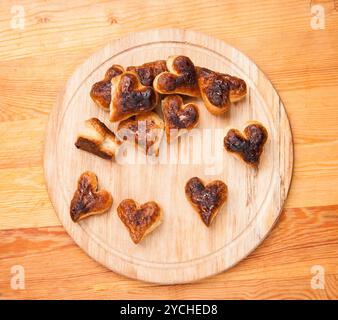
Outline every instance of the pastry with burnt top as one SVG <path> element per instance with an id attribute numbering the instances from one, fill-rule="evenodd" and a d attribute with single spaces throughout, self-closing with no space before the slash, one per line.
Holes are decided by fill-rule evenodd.
<path id="1" fill-rule="evenodd" d="M 230 90 L 229 94 L 230 102 L 233 103 L 238 101 L 242 99 L 246 96 L 247 92 L 247 88 L 246 83 L 243 79 L 227 74 L 221 73 L 221 74 L 226 81 L 228 81 Z"/>
<path id="2" fill-rule="evenodd" d="M 158 156 L 159 152 L 159 148 L 163 135 L 164 129 L 164 125 L 163 120 L 159 117 L 157 113 L 152 111 L 147 113 L 135 116 L 132 117 L 120 122 L 118 126 L 117 135 L 120 139 L 141 147 L 147 155 L 153 155 Z"/>
<path id="3" fill-rule="evenodd" d="M 110 121 L 115 122 L 124 120 L 134 115 L 137 115 L 148 112 L 155 108 L 159 101 L 159 97 L 156 91 L 150 86 L 146 86 L 142 85 L 136 73 L 129 71 L 111 79 L 112 84 L 111 93 L 112 99 L 110 107 Z"/>
<path id="4" fill-rule="evenodd" d="M 194 64 L 188 57 L 180 55 L 171 56 L 167 59 L 166 64 L 168 71 L 163 72 L 156 76 L 153 83 L 154 89 L 158 92 L 162 94 L 180 94 L 194 97 L 198 97 L 200 94 L 198 86 L 197 76 Z"/>
<path id="5" fill-rule="evenodd" d="M 198 123 L 199 119 L 199 111 L 197 105 L 193 103 L 184 104 L 181 96 L 177 95 L 167 95 L 162 101 L 162 109 L 164 120 L 166 135 L 168 143 L 178 137 L 182 133 L 182 129 L 190 130 L 194 128 Z"/>
<path id="6" fill-rule="evenodd" d="M 132 199 L 125 199 L 118 205 L 117 212 L 119 217 L 128 230 L 131 238 L 134 243 L 137 244 L 148 234 L 160 225 L 162 221 L 162 210 L 156 202 L 152 201 L 140 205 Z"/>
<path id="7" fill-rule="evenodd" d="M 137 73 L 141 83 L 146 86 L 152 86 L 154 80 L 157 75 L 163 72 L 168 71 L 166 65 L 166 61 L 164 60 L 156 60 L 158 61 L 148 62 L 150 63 L 145 63 L 139 66 L 131 66 L 127 67 L 126 71 L 132 71 L 136 73 Z"/>
<path id="8" fill-rule="evenodd" d="M 78 148 L 94 154 L 102 158 L 107 159 L 114 159 L 119 147 L 121 143 L 117 138 L 113 132 L 107 128 L 105 124 L 96 118 L 92 118 L 85 121 L 85 128 L 78 135 L 75 145 Z"/>
<path id="9" fill-rule="evenodd" d="M 219 180 L 212 181 L 205 185 L 201 179 L 197 177 L 192 177 L 186 184 L 185 189 L 185 193 L 188 200 L 199 215 L 203 223 L 204 223 L 208 228 L 216 216 L 227 199 L 227 185 L 223 182 Z"/>
<path id="10" fill-rule="evenodd" d="M 224 138 L 224 146 L 226 150 L 238 156 L 246 163 L 256 168 L 259 164 L 260 157 L 263 151 L 264 144 L 266 143 L 268 137 L 268 133 L 265 127 L 260 123 L 255 121 L 251 121 L 245 128 L 243 133 L 236 129 L 230 129 L 227 134 Z"/>
<path id="11" fill-rule="evenodd" d="M 111 194 L 107 191 L 103 189 L 98 192 L 98 180 L 96 175 L 93 172 L 87 171 L 82 173 L 78 181 L 77 188 L 71 201 L 70 208 L 70 212 L 71 218 L 75 223 L 92 215 L 102 214 L 107 211 L 111 208 L 113 201 Z"/>
<path id="12" fill-rule="evenodd" d="M 225 113 L 229 109 L 231 102 L 236 102 L 243 98 L 246 94 L 246 85 L 245 81 L 239 78 L 231 76 L 227 74 L 218 73 L 213 71 L 206 68 L 196 67 L 198 78 L 198 82 L 202 99 L 205 105 L 209 112 L 215 115 L 219 115 Z"/>
<path id="13" fill-rule="evenodd" d="M 124 71 L 123 67 L 115 64 L 107 70 L 104 79 L 100 81 L 95 83 L 92 87 L 90 93 L 90 95 L 94 102 L 100 107 L 107 111 L 109 111 L 111 100 L 111 79 L 123 73 Z"/>

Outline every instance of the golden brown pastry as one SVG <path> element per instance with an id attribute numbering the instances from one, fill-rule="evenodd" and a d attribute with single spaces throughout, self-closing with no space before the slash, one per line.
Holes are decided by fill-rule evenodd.
<path id="1" fill-rule="evenodd" d="M 178 95 L 167 95 L 162 101 L 162 110 L 164 119 L 167 142 L 170 143 L 170 141 L 178 137 L 180 134 L 181 129 L 191 130 L 196 126 L 199 120 L 199 111 L 197 105 L 191 103 L 183 104 L 183 99 Z"/>
<path id="2" fill-rule="evenodd" d="M 161 224 L 162 220 L 162 211 L 156 202 L 152 201 L 141 205 L 137 204 L 134 200 L 130 199 L 126 199 L 121 202 L 117 208 L 117 212 L 121 220 L 128 230 L 131 238 L 134 243 L 137 244 L 148 234 Z"/>
<path id="3" fill-rule="evenodd" d="M 230 89 L 230 101 L 231 103 L 236 102 L 242 99 L 246 96 L 247 92 L 247 88 L 246 83 L 244 80 L 237 77 L 226 74 L 221 73 L 221 74 L 226 81 L 228 81 Z"/>
<path id="4" fill-rule="evenodd" d="M 168 71 L 163 72 L 156 76 L 153 83 L 154 89 L 158 92 L 162 94 L 181 94 L 196 97 L 200 96 L 200 92 L 198 87 L 197 76 L 194 64 L 188 57 L 184 56 L 172 56 L 168 58 L 166 63 Z"/>
<path id="5" fill-rule="evenodd" d="M 82 173 L 78 181 L 78 185 L 70 205 L 70 211 L 71 219 L 75 222 L 77 222 L 92 215 L 95 215 L 103 213 L 107 211 L 111 208 L 113 201 L 111 194 L 107 190 L 102 190 L 98 191 L 98 183 L 97 176 L 93 172 L 87 171 Z"/>
<path id="6" fill-rule="evenodd" d="M 198 82 L 202 99 L 205 105 L 209 112 L 215 115 L 221 114 L 227 111 L 230 105 L 230 89 L 229 82 L 225 79 L 220 74 L 204 68 L 197 68 L 198 78 Z"/>
<path id="7" fill-rule="evenodd" d="M 90 119 L 85 121 L 85 130 L 80 132 L 75 143 L 76 147 L 99 156 L 105 159 L 114 159 L 118 149 L 121 143 L 116 137 L 114 133 L 107 128 L 99 119 L 95 118 Z"/>
<path id="8" fill-rule="evenodd" d="M 212 181 L 206 185 L 204 185 L 203 181 L 197 177 L 193 177 L 186 184 L 185 189 L 185 193 L 188 200 L 200 216 L 204 224 L 209 227 L 212 222 L 225 202 L 227 198 L 227 185 L 223 182 L 219 180 Z"/>
<path id="9" fill-rule="evenodd" d="M 124 71 L 123 67 L 115 64 L 107 70 L 105 76 L 103 80 L 95 83 L 92 87 L 91 90 L 90 95 L 94 102 L 100 107 L 107 111 L 109 111 L 109 109 L 111 101 L 111 79 L 123 73 Z"/>
<path id="10" fill-rule="evenodd" d="M 209 112 L 215 115 L 219 115 L 225 113 L 230 106 L 230 102 L 235 102 L 243 98 L 246 94 L 246 84 L 244 80 L 225 74 L 220 73 L 204 68 L 196 67 L 198 78 L 198 82 L 201 96 L 205 105 Z"/>
<path id="11" fill-rule="evenodd" d="M 154 112 L 152 111 L 147 113 L 131 117 L 119 123 L 118 128 L 117 135 L 121 140 L 125 140 L 139 146 L 144 150 L 147 155 L 153 155 L 158 156 L 159 152 L 159 147 L 163 136 L 164 128 L 164 124 L 161 118 Z"/>
<path id="12" fill-rule="evenodd" d="M 152 87 L 142 85 L 138 77 L 134 72 L 129 71 L 111 79 L 112 86 L 112 99 L 110 107 L 110 121 L 115 122 L 124 120 L 134 115 L 137 115 L 148 112 L 155 108 L 159 101 L 159 96 Z"/>
<path id="13" fill-rule="evenodd" d="M 268 137 L 268 133 L 265 127 L 261 123 L 253 121 L 244 129 L 244 133 L 243 133 L 236 129 L 230 129 L 227 134 L 224 138 L 224 146 L 226 150 L 237 155 L 246 163 L 255 167 L 259 166 L 259 160 L 261 155 L 263 151 L 264 144 L 266 143 Z"/>
<path id="14" fill-rule="evenodd" d="M 166 61 L 164 60 L 159 60 L 151 62 L 142 64 L 141 66 L 130 66 L 125 70 L 136 72 L 139 78 L 141 83 L 145 86 L 152 86 L 155 77 L 162 72 L 168 71 L 166 65 Z"/>

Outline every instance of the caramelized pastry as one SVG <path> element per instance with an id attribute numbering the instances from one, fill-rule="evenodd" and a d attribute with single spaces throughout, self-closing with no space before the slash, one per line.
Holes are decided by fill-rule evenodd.
<path id="1" fill-rule="evenodd" d="M 77 222 L 92 215 L 95 215 L 103 213 L 107 211 L 111 208 L 113 201 L 111 194 L 107 190 L 102 190 L 98 191 L 98 183 L 97 176 L 93 172 L 87 171 L 80 176 L 78 181 L 78 185 L 70 205 L 70 211 L 71 219 L 75 222 Z"/>
<path id="2" fill-rule="evenodd" d="M 247 88 L 246 83 L 244 80 L 237 77 L 222 73 L 223 78 L 229 83 L 230 93 L 229 92 L 230 101 L 231 103 L 236 102 L 242 99 L 246 96 L 247 92 Z"/>
<path id="3" fill-rule="evenodd" d="M 127 67 L 126 71 L 132 71 L 136 73 L 137 73 L 141 83 L 145 86 L 152 86 L 155 77 L 162 72 L 168 71 L 166 65 L 166 61 L 164 60 L 158 60 L 156 61 L 155 61 L 143 64 L 140 66 L 131 66 Z"/>
<path id="4" fill-rule="evenodd" d="M 257 122 L 251 122 L 244 130 L 244 135 L 239 130 L 235 129 L 230 129 L 227 134 L 224 138 L 224 146 L 226 150 L 235 154 L 239 156 L 245 162 L 255 167 L 258 167 L 260 157 L 263 151 L 264 144 L 266 143 L 268 137 L 268 133 L 265 127 L 261 123 Z"/>
<path id="5" fill-rule="evenodd" d="M 138 115 L 150 111 L 155 108 L 159 101 L 159 97 L 152 87 L 142 85 L 137 75 L 133 72 L 128 71 L 116 77 L 112 78 L 111 82 L 112 84 L 112 100 L 110 108 L 110 121 L 115 122 L 124 120 L 134 115 Z"/>
<path id="6" fill-rule="evenodd" d="M 199 118 L 199 111 L 197 105 L 193 104 L 194 103 L 183 104 L 183 99 L 178 95 L 169 95 L 162 100 L 162 108 L 164 119 L 167 142 L 170 143 L 170 140 L 175 138 L 180 135 L 180 129 L 185 129 L 190 130 L 196 126 L 198 122 Z"/>
<path id="7" fill-rule="evenodd" d="M 243 98 L 246 94 L 246 84 L 244 80 L 225 74 L 218 73 L 205 68 L 197 67 L 198 81 L 201 96 L 205 105 L 209 112 L 215 115 L 219 115 L 226 112 L 230 106 L 230 103 L 237 101 Z"/>
<path id="8" fill-rule="evenodd" d="M 117 134 L 121 140 L 127 140 L 127 142 L 132 142 L 133 144 L 138 145 L 144 150 L 146 154 L 158 156 L 159 152 L 159 148 L 162 138 L 163 134 L 164 126 L 162 119 L 154 112 L 153 111 L 140 115 L 134 116 L 123 121 L 119 123 Z"/>
<path id="9" fill-rule="evenodd" d="M 206 185 L 198 177 L 194 177 L 189 180 L 186 184 L 185 189 L 185 193 L 188 200 L 196 211 L 197 211 L 204 224 L 209 227 L 212 222 L 225 202 L 227 198 L 227 185 L 223 182 L 219 180 L 212 181 Z"/>
<path id="10" fill-rule="evenodd" d="M 76 147 L 99 156 L 105 159 L 114 159 L 116 153 L 121 143 L 116 137 L 114 133 L 107 128 L 99 119 L 95 118 L 90 119 L 85 121 L 85 131 L 80 132 L 75 143 Z"/>
<path id="11" fill-rule="evenodd" d="M 152 201 L 141 205 L 137 204 L 134 200 L 130 199 L 126 199 L 121 202 L 118 207 L 117 212 L 121 220 L 128 230 L 131 238 L 134 243 L 137 244 L 148 234 L 158 227 L 162 221 L 162 211 L 156 202 Z"/>
<path id="12" fill-rule="evenodd" d="M 222 75 L 204 68 L 198 68 L 198 82 L 202 99 L 205 105 L 209 112 L 215 115 L 221 114 L 227 111 L 230 105 L 230 89 L 229 82 L 224 79 Z"/>
<path id="13" fill-rule="evenodd" d="M 196 97 L 200 95 L 195 67 L 192 61 L 188 57 L 184 56 L 172 56 L 168 58 L 166 63 L 168 71 L 163 72 L 156 76 L 153 83 L 154 89 L 158 92 L 162 94 L 181 94 Z"/>
<path id="14" fill-rule="evenodd" d="M 114 65 L 108 69 L 103 80 L 95 83 L 92 87 L 91 90 L 90 95 L 94 102 L 100 107 L 108 111 L 110 106 L 111 100 L 111 79 L 123 73 L 124 71 L 123 67 L 119 65 Z"/>

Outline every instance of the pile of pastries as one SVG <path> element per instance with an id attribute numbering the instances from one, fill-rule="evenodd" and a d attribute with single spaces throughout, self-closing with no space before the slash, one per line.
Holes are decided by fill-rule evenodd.
<path id="1" fill-rule="evenodd" d="M 202 99 L 205 106 L 210 113 L 216 116 L 223 114 L 230 108 L 232 103 L 239 101 L 246 96 L 247 88 L 245 81 L 237 77 L 196 66 L 188 56 L 176 55 L 167 59 L 146 63 L 140 66 L 130 66 L 125 69 L 119 65 L 114 65 L 107 70 L 103 79 L 92 86 L 90 95 L 97 106 L 109 112 L 109 120 L 117 124 L 117 129 L 115 133 L 97 118 L 88 119 L 85 123 L 85 129 L 78 134 L 75 146 L 105 159 L 114 159 L 123 141 L 127 140 L 142 148 L 147 155 L 158 156 L 160 143 L 164 132 L 168 144 L 179 136 L 197 126 L 200 116 L 197 104 L 184 102 L 184 97 L 198 97 Z M 209 227 L 227 199 L 227 186 L 223 181 L 217 180 L 205 183 L 197 177 L 193 177 L 185 184 L 185 192 L 187 199 L 198 213 L 203 223 Z M 73 221 L 77 222 L 91 215 L 105 213 L 112 206 L 113 198 L 107 190 L 98 190 L 98 180 L 94 173 L 87 171 L 80 176 L 77 187 L 70 206 L 70 214 Z M 156 202 L 151 201 L 141 205 L 132 199 L 125 199 L 119 205 L 116 212 L 128 230 L 134 243 L 138 243 L 161 223 L 163 215 L 161 208 Z M 257 168 L 259 164 L 259 159 L 268 136 L 266 128 L 258 121 L 250 121 L 242 133 L 239 129 L 230 129 L 224 138 L 224 148 L 251 166 Z M 162 117 L 153 110 L 161 104 Z M 140 123 L 144 124 L 141 133 Z"/>

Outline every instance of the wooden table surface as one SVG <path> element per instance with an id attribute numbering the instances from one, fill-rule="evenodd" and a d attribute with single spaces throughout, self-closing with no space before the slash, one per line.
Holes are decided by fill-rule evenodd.
<path id="1" fill-rule="evenodd" d="M 241 0 L 223 1 L 92 1 L 12 1 L 2 0 L 0 11 L 0 210 L 0 299 L 78 298 L 133 299 L 145 298 L 184 299 L 268 298 L 273 299 L 313 298 L 338 299 L 338 36 L 338 1 L 329 0 L 317 1 L 286 0 L 262 1 Z M 160 286 L 131 280 L 110 271 L 92 260 L 77 247 L 61 226 L 49 200 L 43 176 L 43 154 L 44 134 L 48 116 L 58 93 L 77 66 L 108 42 L 135 31 L 167 27 L 177 27 L 200 31 L 221 39 L 238 48 L 256 62 L 271 80 L 284 102 L 293 131 L 295 156 L 293 180 L 285 208 L 277 224 L 262 245 L 243 261 L 228 271 L 196 283 L 170 286 Z M 21 265 L 25 272 L 25 289 L 16 289 L 11 285 L 13 266 Z M 323 20 L 311 21 L 311 7 L 319 4 L 325 11 L 325 27 L 319 23 Z M 322 271 L 324 282 L 319 286 L 314 283 L 312 271 L 317 268 Z M 24 10 L 25 25 L 18 29 L 17 10 Z"/>

